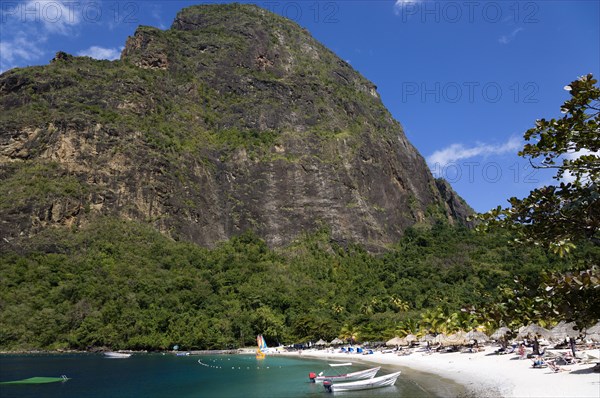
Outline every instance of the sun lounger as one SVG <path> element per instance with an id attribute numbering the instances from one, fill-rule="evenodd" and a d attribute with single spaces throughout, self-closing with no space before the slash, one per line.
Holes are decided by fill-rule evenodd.
<path id="1" fill-rule="evenodd" d="M 572 365 L 577 363 L 578 362 L 577 359 L 569 355 L 561 355 L 556 358 L 556 362 L 561 365 Z"/>
<path id="2" fill-rule="evenodd" d="M 557 373 L 562 371 L 566 371 L 566 369 L 564 369 L 559 366 L 554 362 L 553 361 L 549 361 L 547 364 L 550 369 L 554 372 Z"/>

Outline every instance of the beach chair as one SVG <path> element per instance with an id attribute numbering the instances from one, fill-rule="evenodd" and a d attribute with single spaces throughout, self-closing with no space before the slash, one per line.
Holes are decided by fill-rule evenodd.
<path id="1" fill-rule="evenodd" d="M 559 356 L 556 359 L 557 364 L 564 365 L 572 365 L 577 363 L 577 359 L 572 357 L 572 355 L 564 354 Z"/>
<path id="2" fill-rule="evenodd" d="M 567 369 L 564 369 L 559 366 L 553 361 L 548 361 L 547 364 L 550 369 L 555 373 L 562 372 L 560 371 L 564 371 Z"/>

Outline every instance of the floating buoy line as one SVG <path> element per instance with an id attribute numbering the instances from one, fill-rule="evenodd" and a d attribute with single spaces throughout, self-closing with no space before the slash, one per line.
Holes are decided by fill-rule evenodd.
<path id="1" fill-rule="evenodd" d="M 204 362 L 200 359 L 197 360 L 198 364 L 205 367 L 217 369 L 224 369 L 224 366 L 214 365 Z M 232 366 L 231 369 L 236 370 L 247 370 L 254 369 L 254 367 L 246 366 Z M 257 366 L 256 369 L 261 370 L 267 370 L 272 369 L 268 366 L 264 367 Z M 213 360 L 214 363 L 217 360 Z M 278 368 L 282 368 L 280 365 Z M 228 361 L 230 360 L 229 358 Z"/>

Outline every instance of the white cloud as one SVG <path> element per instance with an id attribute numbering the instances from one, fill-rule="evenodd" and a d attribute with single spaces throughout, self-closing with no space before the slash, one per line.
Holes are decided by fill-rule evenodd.
<path id="1" fill-rule="evenodd" d="M 168 25 L 163 20 L 165 13 L 162 9 L 161 5 L 159 4 L 153 4 L 151 10 L 151 14 L 153 18 L 157 21 L 158 25 L 158 26 L 161 30 L 165 30 L 168 29 Z"/>
<path id="2" fill-rule="evenodd" d="M 76 27 L 82 23 L 82 7 L 88 3 L 63 0 L 28 0 L 21 2 L 6 3 L 0 11 L 2 22 L 2 39 L 0 43 L 0 73 L 14 67 L 28 65 L 36 63 L 46 54 L 45 45 L 51 35 L 77 35 Z"/>
<path id="3" fill-rule="evenodd" d="M 394 7 L 402 7 L 409 4 L 413 4 L 418 3 L 423 1 L 425 0 L 396 0 Z"/>
<path id="4" fill-rule="evenodd" d="M 394 14 L 399 15 L 404 7 L 411 6 L 411 7 L 425 0 L 396 0 L 394 6 Z"/>
<path id="5" fill-rule="evenodd" d="M 46 40 L 46 37 L 41 36 L 36 40 L 32 40 L 26 32 L 17 32 L 12 39 L 0 41 L 0 73 L 4 73 L 6 71 L 24 63 L 33 63 L 45 54 L 42 45 Z"/>
<path id="6" fill-rule="evenodd" d="M 2 55 L 2 63 L 6 62 L 8 64 L 13 63 L 16 59 L 21 59 L 25 61 L 30 61 L 39 58 L 43 53 L 36 43 L 28 40 L 24 37 L 18 37 L 10 41 L 0 41 L 0 52 Z"/>
<path id="7" fill-rule="evenodd" d="M 81 51 L 76 54 L 82 56 L 88 56 L 92 58 L 97 59 L 115 60 L 120 58 L 121 52 L 123 48 L 105 48 L 97 46 L 91 46 L 90 48 Z"/>
<path id="8" fill-rule="evenodd" d="M 479 156 L 487 157 L 488 156 L 499 155 L 518 151 L 522 147 L 522 143 L 520 139 L 516 137 L 511 137 L 506 143 L 496 145 L 480 143 L 471 147 L 467 147 L 462 144 L 456 143 L 451 145 L 446 148 L 436 151 L 431 155 L 427 157 L 427 161 L 431 166 L 436 165 L 443 167 L 450 163 Z"/>
<path id="9" fill-rule="evenodd" d="M 524 30 L 524 29 L 519 27 L 519 28 L 514 29 L 509 35 L 504 35 L 499 38 L 498 41 L 501 44 L 507 44 L 513 41 L 516 37 L 518 33 Z"/>
<path id="10" fill-rule="evenodd" d="M 593 152 L 586 149 L 581 149 L 581 150 L 563 155 L 564 158 L 570 160 L 575 160 L 582 156 L 589 155 L 593 155 L 600 158 L 600 151 Z M 567 183 L 571 183 L 575 181 L 575 177 L 570 171 L 565 171 L 560 181 Z M 588 177 L 583 176 L 585 180 Z"/>
<path id="11" fill-rule="evenodd" d="M 81 24 L 81 10 L 74 6 L 82 4 L 73 2 L 60 0 L 30 0 L 21 6 L 21 18 L 25 22 L 30 22 L 32 21 L 41 22 L 45 31 L 49 33 L 67 35 L 72 34 L 71 27 Z"/>

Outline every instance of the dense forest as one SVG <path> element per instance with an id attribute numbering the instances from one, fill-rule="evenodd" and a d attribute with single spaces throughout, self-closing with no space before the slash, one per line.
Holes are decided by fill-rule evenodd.
<path id="1" fill-rule="evenodd" d="M 129 349 L 219 349 L 253 345 L 256 334 L 263 334 L 270 346 L 338 337 L 354 341 L 380 341 L 398 335 L 444 332 L 481 327 L 488 332 L 504 324 L 514 329 L 534 321 L 548 327 L 560 320 L 574 320 L 580 329 L 600 319 L 600 90 L 592 75 L 582 76 L 563 88 L 572 96 L 560 108 L 560 119 L 540 119 L 523 135 L 527 143 L 519 154 L 534 167 L 557 170 L 555 185 L 534 188 L 526 198 L 508 198 L 509 207 L 494 209 L 466 220 L 471 211 L 446 182 L 434 180 L 425 163 L 381 101 L 375 86 L 296 24 L 252 5 L 192 6 L 180 12 L 169 30 L 141 26 L 126 43 L 121 61 L 96 61 L 59 52 L 50 65 L 6 71 L 0 80 L 0 138 L 0 344 L 0 350 Z M 480 231 L 458 226 L 472 221 Z"/>
<path id="2" fill-rule="evenodd" d="M 535 247 L 512 246 L 505 232 L 482 234 L 440 223 L 428 228 L 413 227 L 406 231 L 404 238 L 384 254 L 373 255 L 356 245 L 337 245 L 326 228 L 306 235 L 286 247 L 273 250 L 252 233 L 245 233 L 211 249 L 168 239 L 145 224 L 105 218 L 78 230 L 50 228 L 28 244 L 23 243 L 0 255 L 0 348 L 4 350 L 112 348 L 162 350 L 177 344 L 184 349 L 228 348 L 252 345 L 256 334 L 262 332 L 270 345 L 304 342 L 321 338 L 332 339 L 337 336 L 363 341 L 383 340 L 399 334 L 469 328 L 479 324 L 492 328 L 510 319 L 483 320 L 465 309 L 492 305 L 518 282 L 530 286 L 539 285 L 545 271 L 561 271 L 586 266 L 588 256 L 598 258 L 597 248 L 580 248 L 566 260 Z"/>

